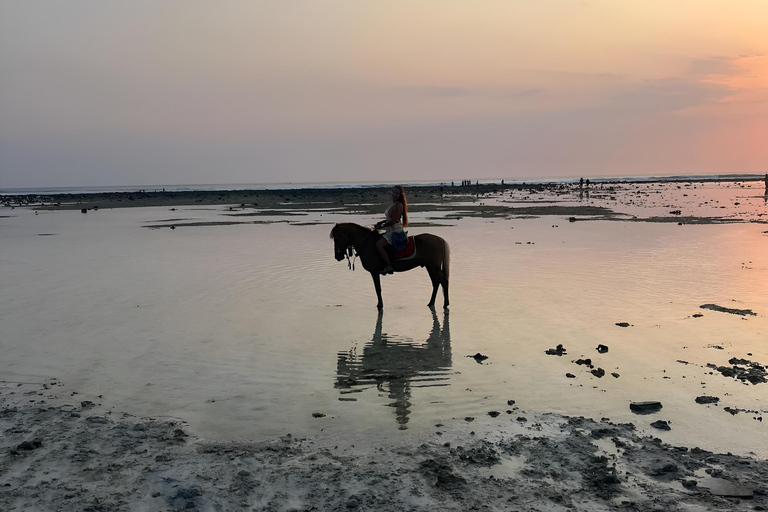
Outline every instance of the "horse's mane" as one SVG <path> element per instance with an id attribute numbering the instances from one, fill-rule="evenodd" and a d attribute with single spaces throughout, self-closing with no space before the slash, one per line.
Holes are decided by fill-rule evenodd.
<path id="1" fill-rule="evenodd" d="M 348 227 L 352 229 L 362 231 L 373 232 L 373 229 L 353 223 L 340 223 L 335 225 L 332 229 L 330 233 L 330 237 L 332 240 L 335 236 L 337 234 L 343 230 L 343 227 Z"/>

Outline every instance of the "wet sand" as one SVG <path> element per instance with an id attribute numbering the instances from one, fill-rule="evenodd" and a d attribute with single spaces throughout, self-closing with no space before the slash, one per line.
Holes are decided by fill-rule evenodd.
<path id="1" fill-rule="evenodd" d="M 54 378 L 41 382 L 0 382 L 0 510 L 376 510 L 387 511 L 412 510 L 764 510 L 768 505 L 768 462 L 762 458 L 713 453 L 697 448 L 695 438 L 685 447 L 670 446 L 655 436 L 639 435 L 635 424 L 527 412 L 503 401 L 493 405 L 483 417 L 455 418 L 435 425 L 433 432 L 399 436 L 288 435 L 260 442 L 223 443 L 198 437 L 183 421 L 171 418 L 143 418 L 124 414 L 107 399 L 80 399 L 82 391 Z M 433 212 L 436 225 L 463 217 L 524 218 L 535 216 L 573 217 L 571 222 L 597 220 L 696 223 L 766 222 L 765 209 L 728 192 L 729 201 L 697 216 L 705 207 L 688 207 L 684 193 L 667 194 L 679 184 L 641 184 L 594 185 L 588 198 L 577 186 L 485 187 L 446 191 L 436 187 L 414 188 L 409 195 L 412 211 Z M 231 205 L 233 219 L 222 224 L 262 222 L 263 211 L 299 219 L 302 210 L 376 214 L 386 202 L 388 188 L 359 190 L 249 191 L 153 194 L 104 194 L 89 196 L 3 198 L 3 202 L 46 209 L 90 209 L 134 206 Z M 214 224 L 188 222 L 176 217 L 146 227 L 190 227 Z M 722 305 L 703 304 L 719 314 L 737 314 Z M 646 427 L 655 417 L 638 415 L 636 425 Z M 762 425 L 762 411 L 736 411 L 753 416 Z M 740 188 L 737 183 L 722 183 L 733 192 Z M 318 412 L 317 422 L 334 421 Z M 656 194 L 670 196 L 650 204 Z"/>
<path id="2" fill-rule="evenodd" d="M 401 439 L 286 435 L 269 441 L 254 443 L 222 443 L 196 438 L 180 420 L 136 417 L 114 411 L 107 400 L 89 401 L 79 399 L 76 392 L 54 379 L 46 383 L 28 384 L 3 383 L 0 387 L 0 427 L 3 433 L 0 461 L 0 507 L 4 510 L 112 511 L 117 510 L 360 510 L 383 511 L 418 510 L 643 510 L 764 510 L 768 505 L 768 461 L 671 446 L 652 436 L 639 437 L 633 425 L 546 414 L 532 415 L 507 404 L 485 416 L 436 424 L 433 433 Z"/>

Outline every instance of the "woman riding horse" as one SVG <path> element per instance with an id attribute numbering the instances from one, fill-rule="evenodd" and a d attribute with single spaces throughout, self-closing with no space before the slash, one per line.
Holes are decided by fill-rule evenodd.
<path id="1" fill-rule="evenodd" d="M 384 260 L 385 266 L 380 273 L 383 275 L 394 273 L 385 246 L 388 244 L 394 246 L 393 238 L 400 237 L 405 238 L 405 234 L 402 227 L 408 227 L 407 201 L 403 186 L 397 185 L 392 190 L 392 203 L 385 212 L 385 220 L 378 222 L 375 226 L 376 229 L 386 228 L 382 238 L 376 242 L 376 248 L 383 260 Z"/>

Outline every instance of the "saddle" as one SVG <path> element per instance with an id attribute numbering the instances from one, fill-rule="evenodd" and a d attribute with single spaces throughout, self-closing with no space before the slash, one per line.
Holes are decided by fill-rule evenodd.
<path id="1" fill-rule="evenodd" d="M 389 248 L 393 255 L 395 260 L 406 260 L 414 258 L 416 254 L 416 247 L 415 240 L 414 236 L 408 236 L 406 248 L 400 251 L 395 251 L 390 245 Z"/>

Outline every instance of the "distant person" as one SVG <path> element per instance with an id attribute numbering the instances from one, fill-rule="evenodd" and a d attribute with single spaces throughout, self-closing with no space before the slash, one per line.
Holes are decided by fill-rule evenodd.
<path id="1" fill-rule="evenodd" d="M 376 224 L 376 229 L 385 229 L 382 238 L 376 242 L 376 248 L 384 261 L 385 267 L 380 273 L 383 275 L 394 273 L 387 253 L 385 247 L 388 244 L 399 250 L 397 239 L 394 244 L 392 238 L 406 240 L 406 236 L 403 227 L 408 227 L 407 204 L 407 200 L 403 186 L 397 185 L 392 190 L 392 203 L 385 212 L 385 220 L 381 221 Z"/>
<path id="2" fill-rule="evenodd" d="M 579 188 L 582 189 L 584 184 L 584 178 L 582 178 L 584 177 L 580 178 L 579 183 Z"/>
<path id="3" fill-rule="evenodd" d="M 765 195 L 768 196 L 768 174 L 766 174 L 765 177 Z"/>

